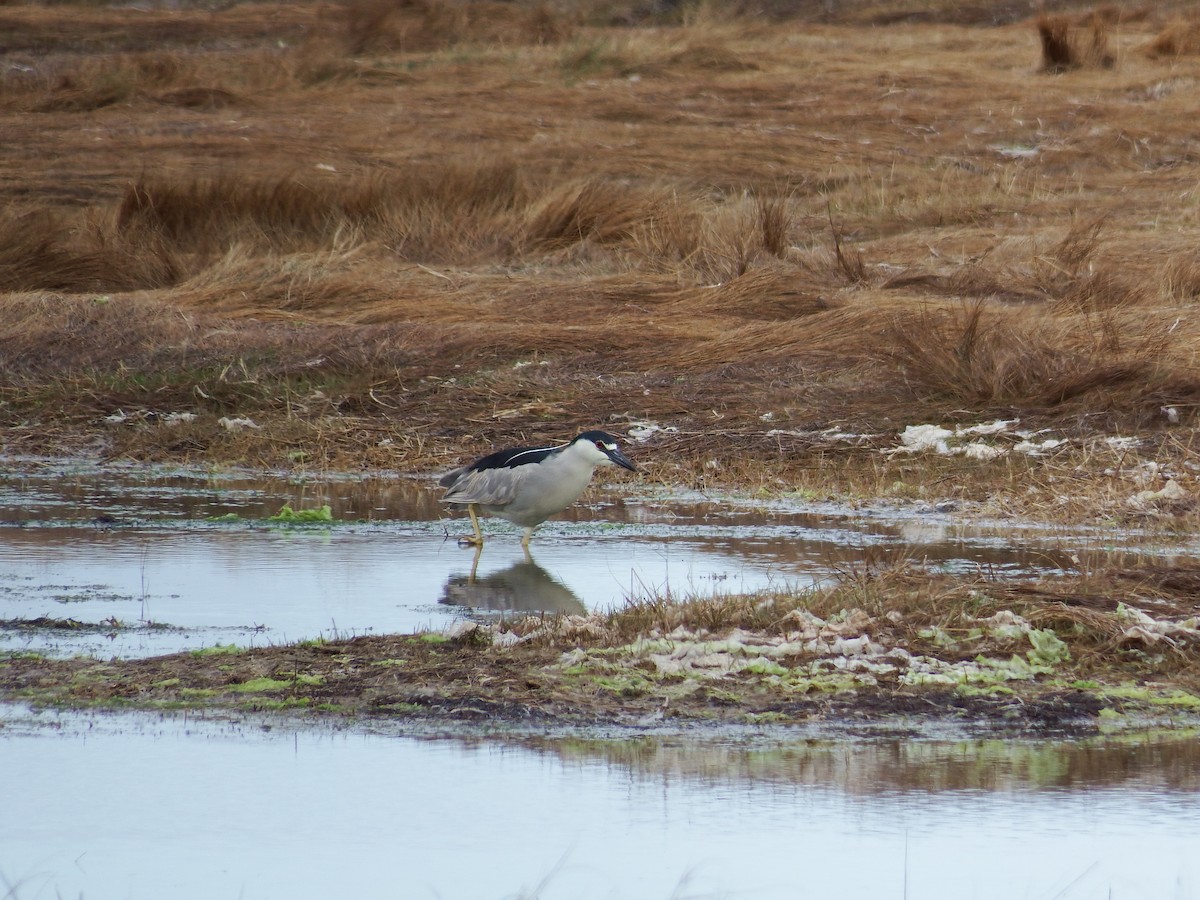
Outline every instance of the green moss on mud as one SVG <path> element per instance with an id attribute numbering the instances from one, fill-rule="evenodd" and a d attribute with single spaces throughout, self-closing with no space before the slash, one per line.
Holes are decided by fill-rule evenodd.
<path id="1" fill-rule="evenodd" d="M 256 678 L 245 682 L 228 686 L 227 690 L 242 693 L 256 693 L 280 690 L 290 690 L 300 686 L 317 686 L 323 684 L 325 680 L 324 676 L 318 675 L 297 674 L 294 678 L 284 680 L 267 677 Z"/>
<path id="2" fill-rule="evenodd" d="M 196 657 L 209 656 L 230 655 L 242 652 L 243 649 L 234 644 L 218 644 L 210 647 L 200 648 L 190 651 L 191 655 Z"/>

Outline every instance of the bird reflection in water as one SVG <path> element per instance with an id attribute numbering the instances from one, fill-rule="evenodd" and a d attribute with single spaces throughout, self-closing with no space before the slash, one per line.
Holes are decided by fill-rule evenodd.
<path id="1" fill-rule="evenodd" d="M 439 602 L 443 604 L 482 610 L 510 612 L 584 614 L 585 606 L 572 591 L 552 576 L 528 555 L 524 559 L 506 568 L 484 576 L 477 576 L 474 564 L 470 574 L 453 575 L 448 579 Z"/>

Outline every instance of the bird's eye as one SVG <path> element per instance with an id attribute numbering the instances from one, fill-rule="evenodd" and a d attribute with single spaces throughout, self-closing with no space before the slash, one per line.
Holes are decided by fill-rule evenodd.
<path id="1" fill-rule="evenodd" d="M 597 440 L 595 443 L 596 448 L 604 452 L 606 449 L 605 443 L 603 441 Z"/>

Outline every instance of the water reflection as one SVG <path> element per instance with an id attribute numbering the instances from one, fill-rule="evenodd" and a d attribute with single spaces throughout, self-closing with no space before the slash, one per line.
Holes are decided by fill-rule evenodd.
<path id="1" fill-rule="evenodd" d="M 1128 533 L 1110 537 L 1122 547 L 1097 546 L 1093 532 L 979 527 L 947 515 L 827 506 L 816 509 L 782 501 L 670 497 L 622 498 L 595 486 L 584 501 L 540 527 L 534 546 L 538 561 L 519 559 L 519 529 L 489 520 L 487 549 L 475 563 L 453 543 L 465 522 L 447 517 L 433 480 L 383 475 L 310 478 L 231 471 L 168 470 L 152 467 L 0 461 L 0 570 L 0 648 L 46 649 L 57 654 L 146 655 L 219 642 L 287 642 L 324 636 L 442 628 L 468 612 L 605 610 L 644 597 L 698 597 L 768 590 L 802 590 L 851 567 L 903 561 L 948 571 L 988 571 L 1016 576 L 1057 573 L 1134 546 Z M 97 624 L 117 620 L 125 626 L 97 637 L 14 629 L 13 623 L 41 618 Z M 269 520 L 286 504 L 299 511 L 330 505 L 331 522 L 301 528 Z"/>
<path id="2" fill-rule="evenodd" d="M 446 583 L 439 603 L 489 612 L 552 613 L 583 614 L 587 610 L 577 595 L 528 556 L 504 569 L 482 576 L 476 574 L 480 554 L 477 550 L 470 574 L 453 574 Z"/>
<path id="3" fill-rule="evenodd" d="M 641 777 L 666 781 L 683 780 L 712 785 L 763 782 L 820 787 L 834 786 L 849 794 L 866 796 L 904 792 L 1017 791 L 1115 789 L 1200 795 L 1200 732 L 1184 731 L 1150 737 L 1140 734 L 1075 741 L 880 739 L 861 741 L 807 739 L 784 742 L 770 738 L 758 746 L 657 737 L 622 742 L 603 740 L 529 738 L 525 745 L 565 761 L 598 762 L 634 771 Z"/>
<path id="4" fill-rule="evenodd" d="M 580 900 L 687 897 L 918 897 L 924 900 L 1193 896 L 1200 884 L 1195 851 L 1200 824 L 1198 743 L 1193 735 L 1045 743 L 984 741 L 816 741 L 659 734 L 632 741 L 537 738 L 415 739 L 385 722 L 369 733 L 240 721 L 37 713 L 32 727 L 0 705 L 0 750 L 9 773 L 0 825 L 0 880 L 25 896 L 117 896 L 207 900 L 213 896 L 324 896 Z M 254 816 L 230 815 L 254 797 Z M 321 866 L 297 866 L 296 860 L 320 858 Z"/>
<path id="5" fill-rule="evenodd" d="M 97 466 L 84 463 L 52 463 L 0 469 L 0 523 L 14 525 L 51 521 L 82 523 L 100 521 L 119 526 L 160 519 L 203 520 L 235 515 L 248 519 L 264 519 L 277 514 L 285 503 L 298 510 L 330 505 L 333 520 L 366 522 L 399 518 L 431 521 L 443 518 L 438 492 L 426 481 L 400 476 L 331 476 L 277 475 L 231 470 L 170 470 L 149 466 Z"/>

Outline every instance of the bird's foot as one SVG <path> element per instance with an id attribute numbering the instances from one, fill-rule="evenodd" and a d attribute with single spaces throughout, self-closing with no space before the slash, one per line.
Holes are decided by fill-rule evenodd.
<path id="1" fill-rule="evenodd" d="M 471 536 L 462 536 L 457 539 L 457 544 L 461 547 L 470 547 L 478 549 L 482 548 L 483 544 L 482 539 Z"/>

